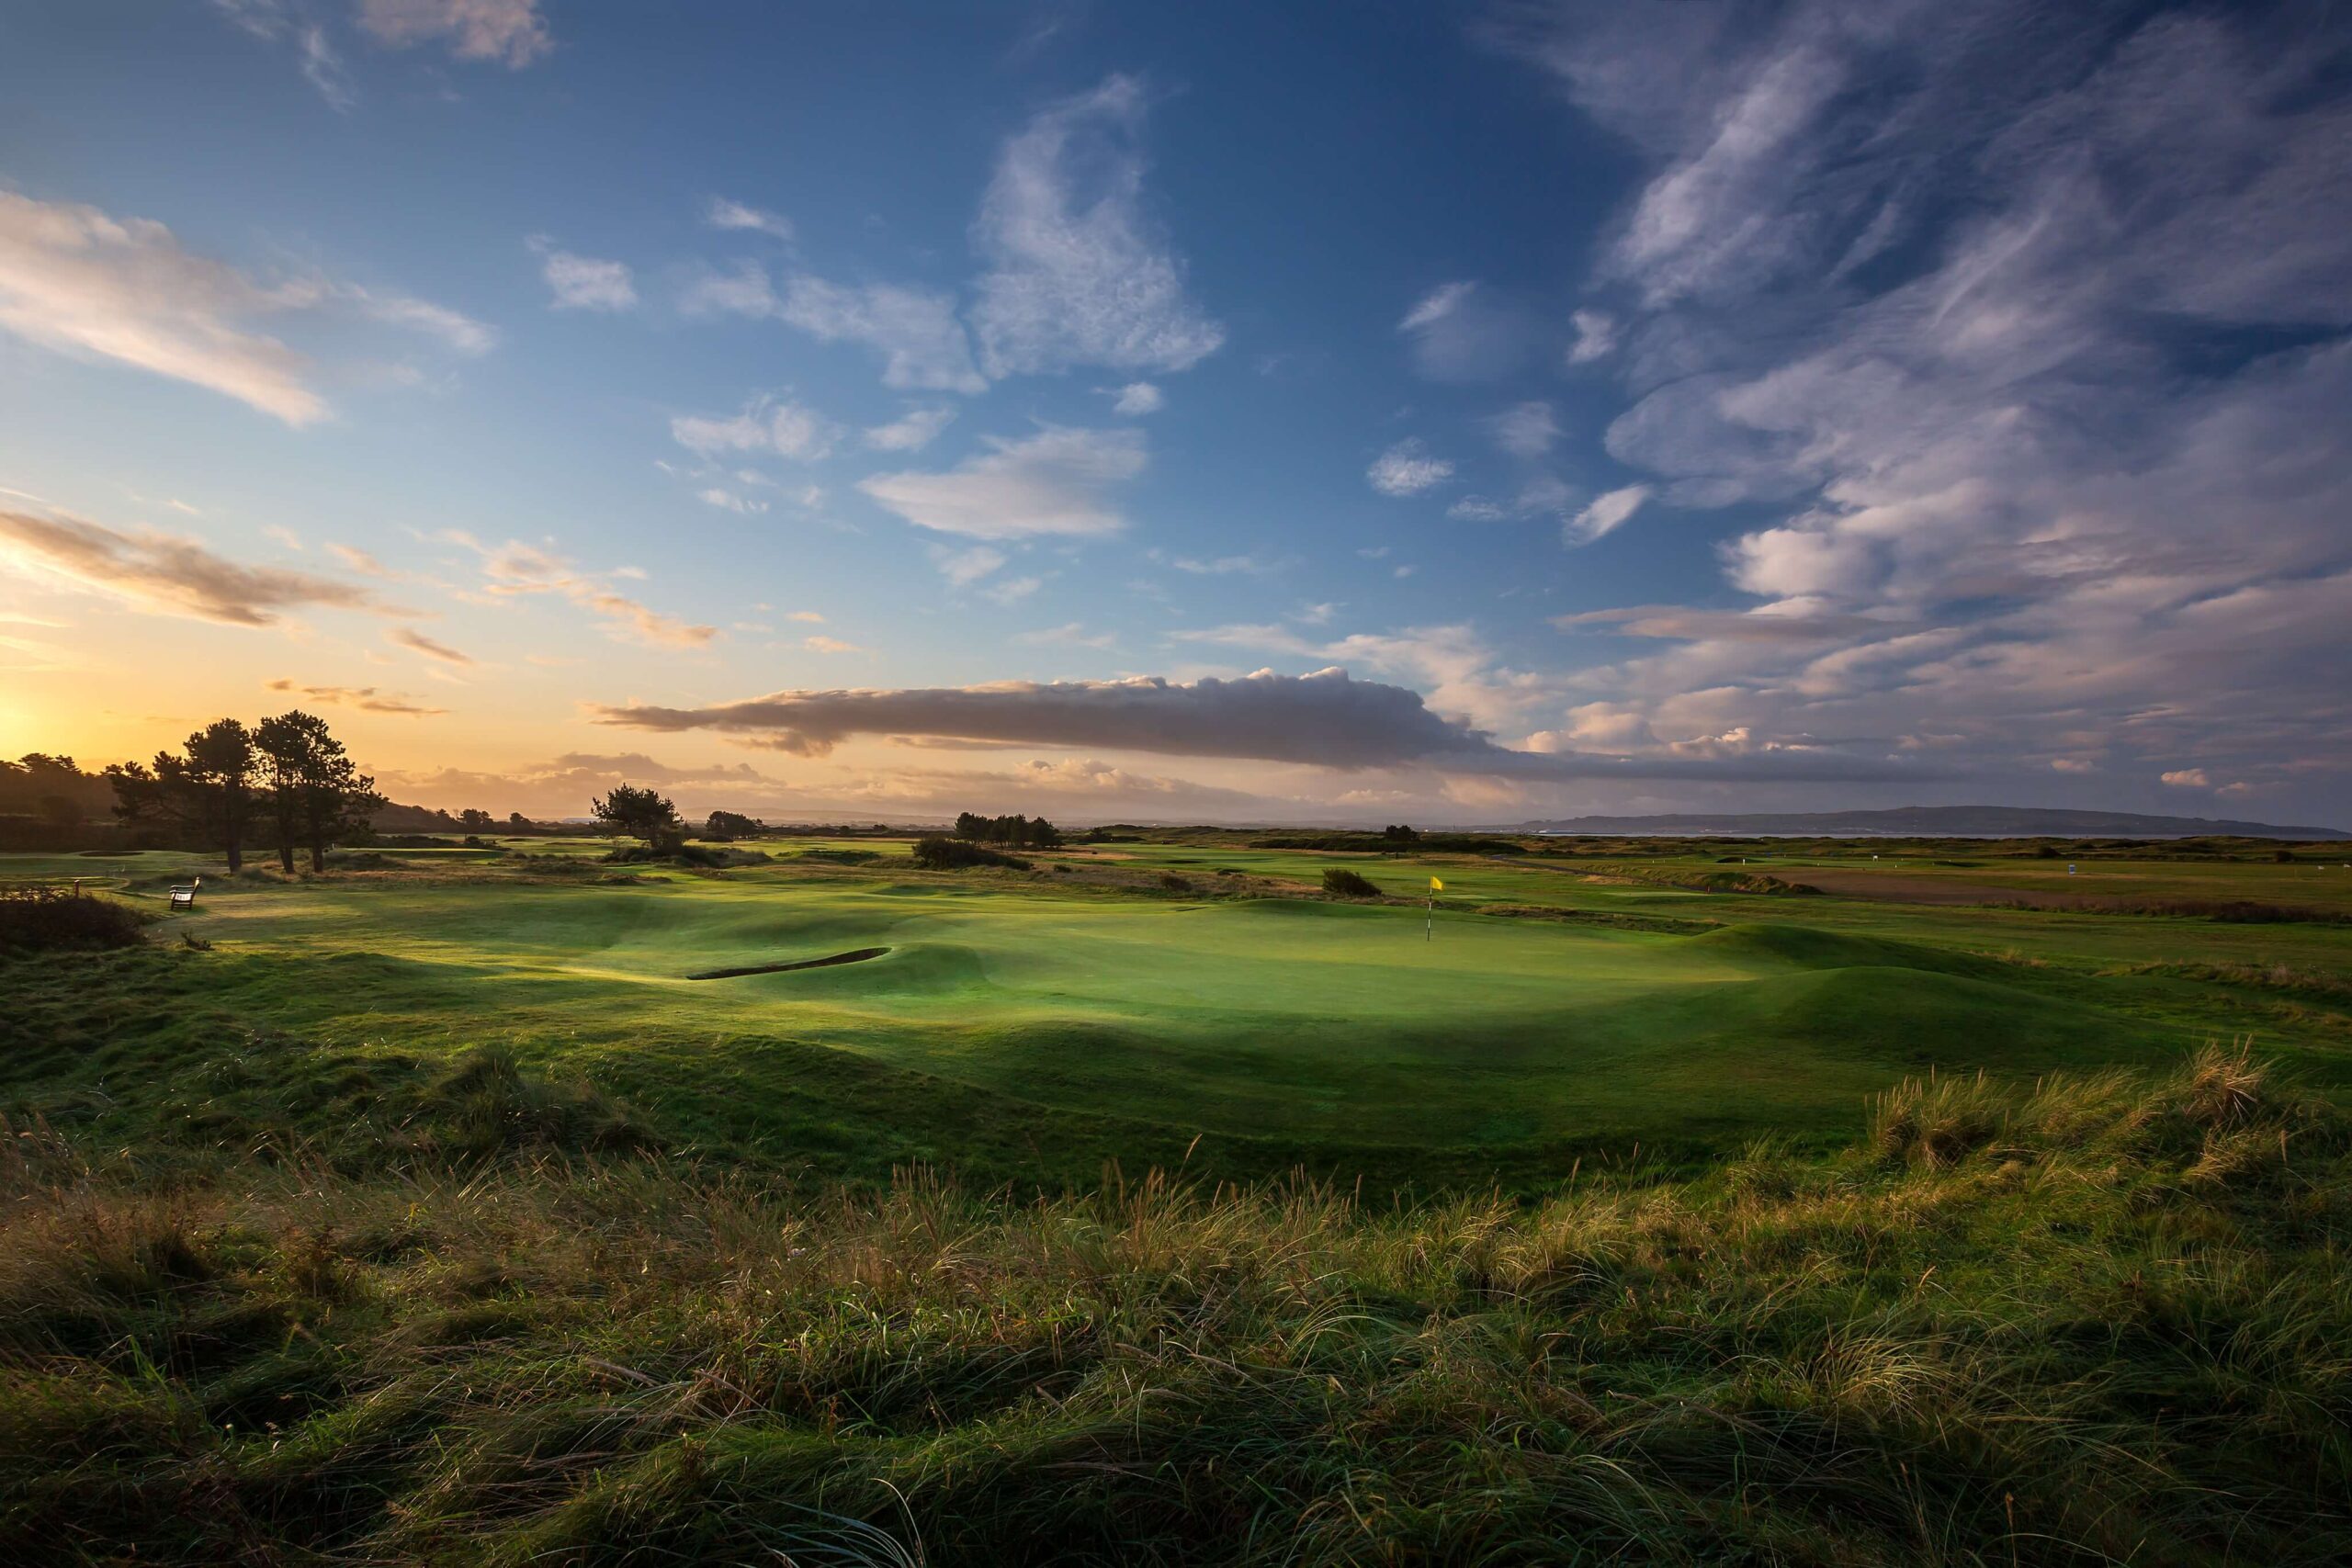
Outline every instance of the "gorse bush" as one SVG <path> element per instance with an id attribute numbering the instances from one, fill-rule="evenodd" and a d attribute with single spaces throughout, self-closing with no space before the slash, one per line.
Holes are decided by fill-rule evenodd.
<path id="1" fill-rule="evenodd" d="M 1331 868 L 1323 872 L 1321 886 L 1326 895 L 1344 898 L 1377 898 L 1383 897 L 1380 889 L 1359 873 L 1346 868 Z"/>
<path id="2" fill-rule="evenodd" d="M 42 887 L 0 890 L 0 955 L 128 947 L 140 942 L 144 920 L 135 908 L 107 897 Z"/>
<path id="3" fill-rule="evenodd" d="M 2212 1051 L 2159 1080 L 2116 1074 L 2011 1089 L 1973 1077 L 1898 1087 L 1853 1151 L 1809 1158 L 1768 1145 L 1689 1184 L 1589 1179 L 1532 1207 L 1472 1196 L 1390 1210 L 1306 1182 L 1210 1191 L 1111 1175 L 1092 1195 L 1027 1203 L 910 1172 L 885 1193 L 796 1189 L 648 1160 L 516 1160 L 386 1180 L 295 1164 L 146 1191 L 44 1127 L 12 1129 L 0 1150 L 0 1559 L 12 1562 L 1133 1562 L 1294 1563 L 2336 1564 L 2351 1557 L 2352 1122 L 2279 1086 L 2243 1052 Z M 508 1061 L 481 1056 L 434 1082 L 458 1123 L 556 1128 Z"/>
<path id="4" fill-rule="evenodd" d="M 969 840 L 939 835 L 928 835 L 918 839 L 911 851 L 915 863 L 927 869 L 946 870 L 980 866 L 1028 869 L 1031 863 L 1025 859 L 999 852 Z"/>

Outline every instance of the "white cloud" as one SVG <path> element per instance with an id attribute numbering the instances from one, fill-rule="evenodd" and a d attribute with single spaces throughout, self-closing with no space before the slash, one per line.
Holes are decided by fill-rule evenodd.
<path id="1" fill-rule="evenodd" d="M 752 501 L 720 487 L 712 487 L 696 491 L 696 498 L 712 506 L 747 515 L 763 513 L 767 510 L 766 502 Z"/>
<path id="2" fill-rule="evenodd" d="M 1416 304 L 1398 322 L 1398 330 L 1408 333 L 1432 326 L 1455 313 L 1475 292 L 1477 285 L 1469 281 L 1454 281 L 1439 286 Z"/>
<path id="3" fill-rule="evenodd" d="M 552 292 L 552 308 L 617 311 L 632 309 L 638 302 L 631 268 L 623 262 L 582 256 L 555 247 L 545 236 L 533 238 L 529 247 L 543 257 L 542 275 Z"/>
<path id="4" fill-rule="evenodd" d="M 1454 471 L 1452 462 L 1429 456 L 1422 443 L 1416 438 L 1398 442 L 1375 459 L 1366 470 L 1367 479 L 1375 491 L 1393 497 L 1406 497 L 1421 493 L 1449 479 Z"/>
<path id="5" fill-rule="evenodd" d="M 1564 542 L 1572 547 L 1592 543 L 1616 530 L 1638 512 L 1652 493 L 1649 485 L 1636 484 L 1606 492 L 1599 496 L 1564 525 Z"/>
<path id="6" fill-rule="evenodd" d="M 371 291 L 354 284 L 333 285 L 333 295 L 369 320 L 436 337 L 458 353 L 475 355 L 488 352 L 496 343 L 495 330 L 458 311 L 402 294 Z"/>
<path id="7" fill-rule="evenodd" d="M 1137 417 L 1159 412 L 1164 405 L 1165 398 L 1161 389 L 1148 382 L 1132 382 L 1117 390 L 1113 407 L 1114 412 L 1122 416 Z"/>
<path id="8" fill-rule="evenodd" d="M 828 655 L 861 653 L 866 650 L 846 641 L 825 635 L 819 634 L 810 636 L 803 639 L 803 647 L 811 651 Z"/>
<path id="9" fill-rule="evenodd" d="M 36 344 L 80 357 L 109 359 L 218 391 L 298 426 L 327 417 L 329 406 L 311 383 L 311 357 L 245 324 L 258 317 L 345 310 L 390 325 L 424 331 L 463 352 L 481 352 L 493 339 L 490 329 L 457 313 L 402 295 L 379 293 L 311 274 L 263 285 L 231 265 L 186 251 L 165 225 L 141 219 L 117 220 L 91 206 L 40 201 L 0 189 L 0 327 Z"/>
<path id="10" fill-rule="evenodd" d="M 1095 536 L 1118 532 L 1125 523 L 1102 494 L 1110 486 L 1135 478 L 1146 467 L 1147 454 L 1141 432 L 1130 429 L 1098 431 L 1047 425 L 1023 440 L 987 437 L 989 451 L 943 473 L 905 472 L 874 475 L 857 488 L 917 526 L 980 539 L 1000 540 L 1038 536 Z"/>
<path id="11" fill-rule="evenodd" d="M 814 462 L 830 456 L 841 436 L 841 429 L 814 410 L 794 401 L 761 399 L 747 406 L 743 412 L 732 417 L 677 416 L 671 421 L 672 435 L 679 444 L 708 458 L 729 452 L 766 452 L 793 461 Z"/>
<path id="12" fill-rule="evenodd" d="M 794 230 L 789 220 L 780 215 L 727 198 L 713 197 L 706 209 L 705 220 L 709 226 L 722 231 L 760 232 L 788 244 L 794 239 Z"/>
<path id="13" fill-rule="evenodd" d="M 1155 547 L 1147 552 L 1148 559 L 1193 575 L 1266 574 L 1280 570 L 1287 562 L 1255 553 L 1211 558 L 1173 556 Z"/>
<path id="14" fill-rule="evenodd" d="M 1549 453 L 1562 434 L 1553 406 L 1546 401 L 1532 400 L 1516 405 L 1495 417 L 1489 424 L 1498 446 L 1510 455 L 1531 459 Z"/>
<path id="15" fill-rule="evenodd" d="M 1572 313 L 1571 323 L 1576 334 L 1566 352 L 1566 361 L 1572 366 L 1588 364 L 1608 356 L 1616 347 L 1618 329 L 1615 320 L 1609 313 L 1597 310 L 1580 309 Z"/>
<path id="16" fill-rule="evenodd" d="M 975 225 L 975 240 L 990 270 L 978 280 L 971 318 L 985 366 L 992 376 L 1059 370 L 1079 365 L 1169 372 L 1185 370 L 1220 347 L 1226 333 L 1185 295 L 1182 267 L 1142 209 L 1143 161 L 1136 147 L 1146 110 L 1143 88 L 1134 78 L 1114 74 L 1097 88 L 1043 111 L 1004 146 Z"/>
<path id="17" fill-rule="evenodd" d="M 1001 581 L 978 589 L 984 596 L 1001 605 L 1010 606 L 1029 598 L 1043 585 L 1044 579 L 1035 575 L 1025 576 Z"/>
<path id="18" fill-rule="evenodd" d="M 944 545 L 933 544 L 928 550 L 930 559 L 953 588 L 964 588 L 978 582 L 1003 566 L 1008 558 L 1001 551 L 988 546 L 975 546 L 958 549 Z"/>
<path id="19" fill-rule="evenodd" d="M 2161 784 L 2173 787 L 2204 789 L 2211 787 L 2211 781 L 2205 770 L 2198 768 L 2165 772 L 2161 775 Z"/>
<path id="20" fill-rule="evenodd" d="M 435 39 L 446 40 L 452 55 L 460 60 L 494 62 L 520 70 L 553 49 L 553 39 L 538 9 L 538 0 L 359 0 L 357 24 L 380 42 L 395 47 L 407 47 Z"/>
<path id="21" fill-rule="evenodd" d="M 978 393 L 988 385 L 974 366 L 964 327 L 956 320 L 954 301 L 944 295 L 882 283 L 847 288 L 805 275 L 788 279 L 783 300 L 771 310 L 779 319 L 825 342 L 849 341 L 865 344 L 883 355 L 883 384 L 893 389 Z"/>
<path id="22" fill-rule="evenodd" d="M 899 419 L 888 423 L 867 428 L 863 434 L 864 444 L 871 449 L 888 451 L 913 451 L 927 446 L 956 417 L 956 410 L 950 406 L 935 405 L 911 408 Z"/>
<path id="23" fill-rule="evenodd" d="M 1486 497 L 1474 495 L 1464 498 L 1448 506 L 1446 516 L 1458 521 L 1483 522 L 1499 521 L 1510 516 L 1511 513 L 1502 505 Z"/>

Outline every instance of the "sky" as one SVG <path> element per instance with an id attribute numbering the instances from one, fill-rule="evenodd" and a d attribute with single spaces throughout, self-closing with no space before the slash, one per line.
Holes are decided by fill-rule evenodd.
<path id="1" fill-rule="evenodd" d="M 775 819 L 1025 810 L 1062 820 L 1502 823 L 1582 814 L 1993 803 L 2352 824 L 2352 6 L 1969 3 L 865 4 L 503 0 L 7 0 L 0 5 L 0 751 L 141 758 L 218 716 L 317 711 L 397 800 L 566 817 L 619 781 Z"/>

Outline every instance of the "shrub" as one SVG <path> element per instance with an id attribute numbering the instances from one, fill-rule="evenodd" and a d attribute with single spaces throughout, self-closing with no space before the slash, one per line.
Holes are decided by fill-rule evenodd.
<path id="1" fill-rule="evenodd" d="M 1381 890 L 1365 877 L 1352 870 L 1344 868 L 1331 868 L 1323 873 L 1322 887 L 1325 894 L 1337 897 L 1355 899 L 1376 898 L 1383 897 Z"/>
<path id="2" fill-rule="evenodd" d="M 140 942 L 142 919 L 132 908 L 103 897 L 40 887 L 0 892 L 0 952 L 8 953 L 122 948 Z"/>
<path id="3" fill-rule="evenodd" d="M 1171 871 L 1161 872 L 1159 877 L 1159 885 L 1163 890 L 1181 894 L 1193 892 L 1194 886 L 1190 880 L 1181 874 Z"/>
<path id="4" fill-rule="evenodd" d="M 952 870 L 980 866 L 994 866 L 1025 870 L 1030 868 L 1030 862 L 988 849 L 970 841 L 940 835 L 927 835 L 918 840 L 912 850 L 912 857 L 918 865 L 933 870 Z"/>

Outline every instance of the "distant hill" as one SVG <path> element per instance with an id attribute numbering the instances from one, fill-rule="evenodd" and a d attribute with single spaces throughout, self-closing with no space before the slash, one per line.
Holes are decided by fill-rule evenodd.
<path id="1" fill-rule="evenodd" d="M 2352 840 L 2352 834 L 2336 829 L 2103 811 L 1968 806 L 1807 813 L 1589 817 L 1523 822 L 1502 831 L 1623 836 L 1987 837 L 2113 837 L 2146 839 L 2228 836 L 2302 840 Z"/>

